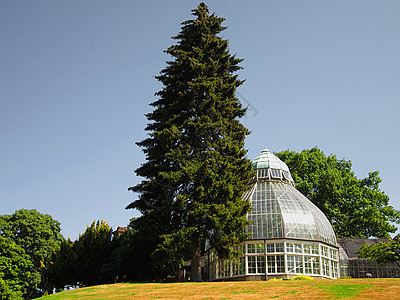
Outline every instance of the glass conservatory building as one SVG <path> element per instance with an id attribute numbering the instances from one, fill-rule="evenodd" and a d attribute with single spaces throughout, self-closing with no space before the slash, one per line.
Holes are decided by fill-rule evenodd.
<path id="1" fill-rule="evenodd" d="M 334 279 L 339 277 L 339 249 L 333 229 L 325 215 L 309 200 L 294 187 L 294 183 L 287 165 L 266 148 L 253 162 L 253 167 L 256 171 L 256 177 L 249 190 L 243 195 L 243 200 L 250 201 L 253 208 L 246 218 L 252 222 L 246 229 L 250 234 L 250 238 L 236 248 L 240 253 L 239 257 L 232 260 L 225 260 L 219 259 L 215 250 L 207 249 L 205 257 L 205 275 L 210 280 L 264 280 L 281 277 L 288 278 L 298 275 L 304 275 Z"/>

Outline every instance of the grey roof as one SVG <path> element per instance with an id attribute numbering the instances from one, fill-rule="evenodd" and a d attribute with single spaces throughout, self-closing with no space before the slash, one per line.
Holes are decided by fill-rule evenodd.
<path id="1" fill-rule="evenodd" d="M 358 258 L 358 256 L 359 248 L 365 244 L 370 245 L 388 241 L 388 239 L 382 238 L 373 239 L 359 238 L 338 238 L 337 241 L 340 246 L 344 249 L 349 259 L 354 259 Z"/>

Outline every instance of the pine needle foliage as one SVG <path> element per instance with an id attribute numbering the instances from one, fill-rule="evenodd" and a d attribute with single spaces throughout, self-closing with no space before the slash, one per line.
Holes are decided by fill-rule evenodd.
<path id="1" fill-rule="evenodd" d="M 164 266 L 175 272 L 186 258 L 192 259 L 192 280 L 200 280 L 198 272 L 193 269 L 193 265 L 197 268 L 205 239 L 218 250 L 221 256 L 230 256 L 230 247 L 245 239 L 246 214 L 251 208 L 249 203 L 242 201 L 241 197 L 253 175 L 251 163 L 247 158 L 244 146 L 245 137 L 250 133 L 239 121 L 245 115 L 246 110 L 235 95 L 236 88 L 243 83 L 235 73 L 242 68 L 238 65 L 242 60 L 229 53 L 228 41 L 218 36 L 226 27 L 222 26 L 223 18 L 210 14 L 206 5 L 202 3 L 191 12 L 195 19 L 183 21 L 180 33 L 173 38 L 178 42 L 164 51 L 173 57 L 156 78 L 163 84 L 163 88 L 155 94 L 159 99 L 152 103 L 154 110 L 146 115 L 150 122 L 147 126 L 148 137 L 137 143 L 143 150 L 146 156 L 146 162 L 134 172 L 145 180 L 128 190 L 138 193 L 139 198 L 126 207 L 139 210 L 143 215 L 130 225 L 139 230 L 144 229 L 152 231 L 148 234 L 156 236 L 157 251 L 153 252 L 153 258 L 158 256 L 162 261 L 177 262 L 174 266 Z"/>

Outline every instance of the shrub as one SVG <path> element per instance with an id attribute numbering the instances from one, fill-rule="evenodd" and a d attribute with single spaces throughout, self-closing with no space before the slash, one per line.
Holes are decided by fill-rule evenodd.
<path id="1" fill-rule="evenodd" d="M 272 278 L 267 281 L 283 281 L 283 278 Z"/>
<path id="2" fill-rule="evenodd" d="M 313 280 L 313 278 L 309 276 L 303 275 L 300 275 L 296 276 L 292 279 L 295 280 Z"/>

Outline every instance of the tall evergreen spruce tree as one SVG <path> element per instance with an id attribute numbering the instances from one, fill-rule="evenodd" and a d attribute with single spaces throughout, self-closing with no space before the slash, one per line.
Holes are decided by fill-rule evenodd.
<path id="1" fill-rule="evenodd" d="M 232 255 L 231 246 L 245 240 L 246 213 L 251 209 L 250 203 L 242 201 L 241 197 L 253 175 L 251 163 L 246 157 L 244 141 L 249 132 L 239 121 L 246 111 L 235 96 L 236 88 L 243 83 L 234 73 L 242 68 L 238 65 L 242 60 L 229 53 L 228 42 L 217 35 L 226 28 L 221 25 L 225 19 L 210 13 L 205 3 L 201 3 L 192 13 L 196 19 L 183 22 L 181 31 L 175 38 L 177 43 L 166 50 L 173 58 L 156 78 L 163 84 L 163 89 L 155 94 L 160 98 L 151 104 L 156 109 L 152 112 L 146 115 L 150 122 L 146 128 L 149 133 L 147 138 L 137 144 L 143 148 L 147 161 L 134 172 L 145 179 L 141 183 L 128 189 L 139 194 L 139 199 L 131 203 L 127 208 L 136 208 L 142 213 L 141 217 L 131 222 L 131 226 L 145 234 L 150 241 L 146 246 L 147 251 L 153 251 L 152 258 L 160 267 L 175 272 L 182 266 L 184 261 L 191 259 L 191 281 L 201 281 L 201 255 L 206 239 L 224 258 Z"/>

